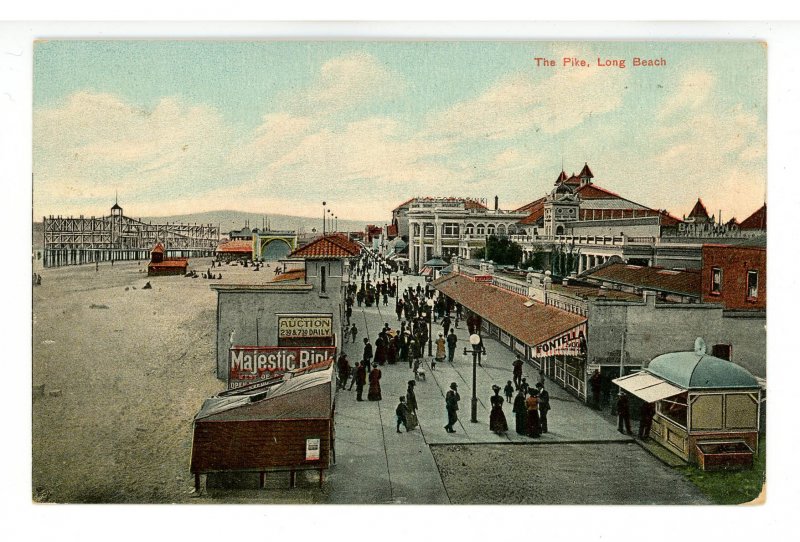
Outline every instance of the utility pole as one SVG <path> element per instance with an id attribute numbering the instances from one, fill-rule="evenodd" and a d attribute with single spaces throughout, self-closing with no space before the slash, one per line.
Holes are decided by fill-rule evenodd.
<path id="1" fill-rule="evenodd" d="M 626 335 L 626 331 L 627 330 L 623 329 L 621 339 L 621 344 L 619 372 L 620 372 L 619 377 L 624 376 L 624 367 L 625 351 Z"/>

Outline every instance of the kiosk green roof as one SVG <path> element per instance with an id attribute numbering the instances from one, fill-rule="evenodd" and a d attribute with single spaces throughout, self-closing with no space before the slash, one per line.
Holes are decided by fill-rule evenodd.
<path id="1" fill-rule="evenodd" d="M 690 390 L 702 389 L 758 388 L 759 384 L 755 377 L 739 365 L 710 355 L 693 352 L 675 352 L 658 356 L 652 360 L 646 370 L 650 373 L 684 389 Z"/>

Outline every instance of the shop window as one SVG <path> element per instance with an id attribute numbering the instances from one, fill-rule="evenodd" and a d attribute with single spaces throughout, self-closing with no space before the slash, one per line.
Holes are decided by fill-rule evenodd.
<path id="1" fill-rule="evenodd" d="M 713 267 L 711 273 L 711 294 L 720 294 L 722 286 L 722 268 Z"/>
<path id="2" fill-rule="evenodd" d="M 747 277 L 747 296 L 748 300 L 753 300 L 757 299 L 758 295 L 758 271 L 754 270 L 749 270 Z"/>
<path id="3" fill-rule="evenodd" d="M 687 428 L 687 394 L 685 391 L 684 393 L 659 401 L 658 406 L 658 411 L 661 415 L 682 427 Z"/>

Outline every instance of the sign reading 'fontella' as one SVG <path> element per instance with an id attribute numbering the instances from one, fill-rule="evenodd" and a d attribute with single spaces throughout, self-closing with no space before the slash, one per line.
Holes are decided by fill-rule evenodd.
<path id="1" fill-rule="evenodd" d="M 580 356 L 586 353 L 586 325 L 583 324 L 579 326 L 535 346 L 533 350 L 534 357 L 538 358 L 556 355 Z"/>
<path id="2" fill-rule="evenodd" d="M 332 336 L 332 315 L 328 314 L 321 315 L 278 315 L 278 338 L 323 338 Z"/>
<path id="3" fill-rule="evenodd" d="M 230 349 L 229 362 L 228 389 L 236 388 L 259 381 L 275 377 L 287 372 L 305 368 L 309 366 L 335 360 L 335 347 L 269 347 L 235 346 Z"/>

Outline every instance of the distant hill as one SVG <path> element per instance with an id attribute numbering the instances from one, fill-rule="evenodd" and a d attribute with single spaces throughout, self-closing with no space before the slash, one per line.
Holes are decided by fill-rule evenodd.
<path id="1" fill-rule="evenodd" d="M 250 228 L 262 229 L 264 217 L 268 220 L 270 228 L 277 230 L 296 230 L 300 232 L 311 233 L 314 227 L 320 233 L 322 229 L 322 217 L 314 218 L 275 214 L 264 215 L 260 214 L 229 210 L 156 217 L 130 217 L 147 222 L 161 223 L 172 222 L 207 224 L 212 224 L 220 226 L 221 235 L 224 236 L 232 230 L 241 229 L 249 219 Z M 382 226 L 389 222 L 390 216 L 382 220 L 368 221 L 338 220 L 338 230 L 343 231 L 363 231 L 368 223 Z M 33 245 L 35 249 L 41 247 L 43 243 L 43 222 L 33 222 Z"/>
<path id="2" fill-rule="evenodd" d="M 228 210 L 217 211 L 160 217 L 142 217 L 141 220 L 156 222 L 175 222 L 219 225 L 223 236 L 232 230 L 241 229 L 249 219 L 249 228 L 263 229 L 265 218 L 268 222 L 269 227 L 274 230 L 296 230 L 310 233 L 314 227 L 321 233 L 322 227 L 322 217 L 316 218 L 302 217 L 289 215 L 273 214 L 268 215 Z M 389 220 L 388 216 L 384 221 L 366 222 L 338 219 L 338 230 L 343 231 L 363 231 L 368 223 L 383 224 Z"/>

